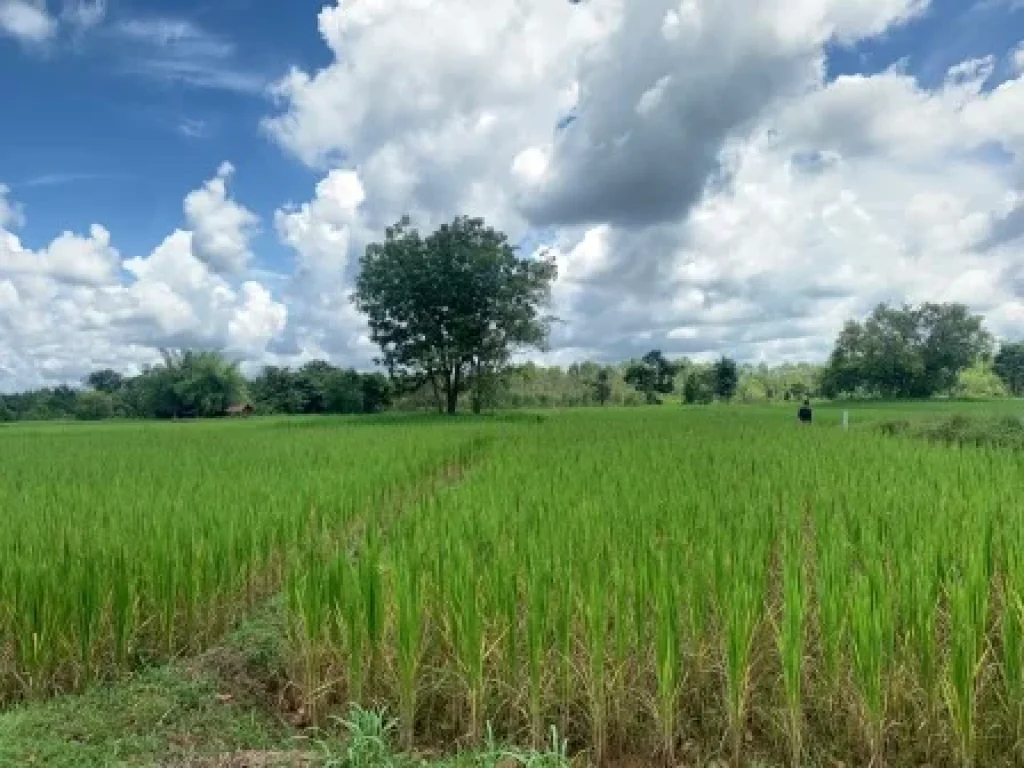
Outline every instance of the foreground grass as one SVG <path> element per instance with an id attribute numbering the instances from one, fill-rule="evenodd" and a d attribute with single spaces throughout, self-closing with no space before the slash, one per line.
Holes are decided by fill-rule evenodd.
<path id="1" fill-rule="evenodd" d="M 295 750 L 302 745 L 301 733 L 259 700 L 268 690 L 279 661 L 279 624 L 275 619 L 263 617 L 248 624 L 225 645 L 195 660 L 176 662 L 142 671 L 117 683 L 93 687 L 82 694 L 58 697 L 48 701 L 25 704 L 0 715 L 0 765 L 82 766 L 217 765 L 217 757 L 241 750 Z"/>
<path id="2" fill-rule="evenodd" d="M 509 749 L 492 743 L 481 752 L 454 756 L 438 762 L 395 752 L 393 745 L 394 723 L 382 712 L 356 710 L 320 729 L 300 727 L 291 708 L 286 680 L 283 611 L 275 600 L 233 634 L 221 645 L 196 658 L 147 669 L 117 683 L 93 687 L 84 693 L 25 704 L 0 715 L 0 765 L 63 768 L 97 768 L 155 766 L 170 768 L 263 768 L 293 766 L 332 768 L 508 768 L 519 765 L 531 768 L 557 768 L 566 764 L 556 734 L 551 751 L 537 752 Z"/>

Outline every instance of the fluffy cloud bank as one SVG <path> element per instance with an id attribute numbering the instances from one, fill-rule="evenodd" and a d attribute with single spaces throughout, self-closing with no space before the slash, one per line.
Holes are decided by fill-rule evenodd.
<path id="1" fill-rule="evenodd" d="M 823 358 L 843 320 L 866 312 L 877 301 L 967 301 L 1003 336 L 1024 336 L 1024 74 L 1020 48 L 960 63 L 935 88 L 926 88 L 900 65 L 876 74 L 828 77 L 827 48 L 886 33 L 929 12 L 927 0 L 681 0 L 556 2 L 549 0 L 363 0 L 329 5 L 318 14 L 319 33 L 333 60 L 317 71 L 292 70 L 271 88 L 278 107 L 263 121 L 264 134 L 297 160 L 323 174 L 306 204 L 283 206 L 268 218 L 280 242 L 294 254 L 295 271 L 272 291 L 257 282 L 238 283 L 251 260 L 255 215 L 229 196 L 230 165 L 185 201 L 187 230 L 175 232 L 148 258 L 121 260 L 101 227 L 85 238 L 65 235 L 41 252 L 25 254 L 13 233 L 23 212 L 0 193 L 0 323 L 10 323 L 12 301 L 31 307 L 17 332 L 37 341 L 42 352 L 21 353 L 20 373 L 72 370 L 72 360 L 142 360 L 157 342 L 213 341 L 239 350 L 254 363 L 324 355 L 347 364 L 366 364 L 373 356 L 362 321 L 346 299 L 362 248 L 404 212 L 428 228 L 459 213 L 482 215 L 517 239 L 553 248 L 562 269 L 555 293 L 559 323 L 548 359 L 621 358 L 658 346 L 671 353 L 779 360 Z M 45 298 L 48 291 L 82 310 L 68 334 Z"/>
<path id="2" fill-rule="evenodd" d="M 157 348 L 194 345 L 217 347 L 247 359 L 259 359 L 287 324 L 287 310 L 264 285 L 250 280 L 232 282 L 211 265 L 240 265 L 248 249 L 249 229 L 254 215 L 227 197 L 225 167 L 214 179 L 186 198 L 185 208 L 191 229 L 176 229 L 148 256 L 125 258 L 112 246 L 110 232 L 95 224 L 87 237 L 65 232 L 39 251 L 24 247 L 16 232 L 25 215 L 10 199 L 7 189 L 0 186 L 0 374 L 7 389 L 78 380 L 83 374 L 102 365 L 129 370 L 158 359 Z"/>
<path id="3" fill-rule="evenodd" d="M 293 71 L 274 87 L 284 109 L 264 123 L 268 134 L 303 163 L 328 169 L 343 157 L 361 179 L 361 222 L 377 230 L 407 210 L 428 227 L 461 210 L 484 215 L 517 236 L 532 230 L 547 232 L 563 269 L 556 292 L 559 316 L 552 359 L 628 356 L 653 346 L 700 356 L 723 352 L 749 359 L 822 358 L 842 321 L 882 300 L 962 299 L 985 313 L 996 332 L 1019 336 L 1022 313 L 1024 208 L 1020 189 L 1024 91 L 1019 50 L 1003 53 L 1016 77 L 991 88 L 995 59 L 962 62 L 932 91 L 901 70 L 827 79 L 825 46 L 880 35 L 929 11 L 925 0 L 774 0 L 757 4 L 684 0 L 557 2 L 379 0 L 324 8 L 318 26 L 335 62 L 316 72 Z M 315 209 L 308 210 L 307 228 L 317 230 Z"/>

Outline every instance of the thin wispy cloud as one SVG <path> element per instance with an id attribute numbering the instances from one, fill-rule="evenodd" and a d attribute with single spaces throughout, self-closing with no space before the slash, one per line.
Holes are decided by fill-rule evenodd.
<path id="1" fill-rule="evenodd" d="M 187 138 L 194 139 L 199 139 L 209 137 L 210 127 L 206 121 L 199 119 L 184 118 L 179 121 L 177 128 L 178 132 Z"/>
<path id="2" fill-rule="evenodd" d="M 120 21 L 111 28 L 112 34 L 132 49 L 123 69 L 128 72 L 168 82 L 203 88 L 255 94 L 265 91 L 268 80 L 264 75 L 247 70 L 237 62 L 237 49 L 233 42 L 210 32 L 186 19 L 158 18 L 137 18 Z"/>
<path id="3" fill-rule="evenodd" d="M 183 59 L 160 58 L 136 62 L 134 72 L 170 82 L 175 82 L 200 88 L 230 91 L 249 94 L 259 94 L 265 90 L 268 79 L 261 75 L 229 69 L 207 62 Z"/>
<path id="4" fill-rule="evenodd" d="M 183 19 L 153 18 L 122 20 L 114 26 L 113 31 L 124 38 L 152 45 L 178 55 L 190 54 L 207 57 L 226 58 L 232 56 L 236 48 L 232 43 L 222 40 L 188 20 Z"/>
<path id="5" fill-rule="evenodd" d="M 80 36 L 100 25 L 105 18 L 107 10 L 107 0 L 65 0 L 60 17 L 61 21 L 72 29 L 73 34 Z"/>
<path id="6" fill-rule="evenodd" d="M 1024 0 L 981 0 L 970 7 L 974 10 L 983 11 L 989 11 L 1002 10 L 1012 12 L 1024 11 Z"/>
<path id="7" fill-rule="evenodd" d="M 87 181 L 121 179 L 130 178 L 125 174 L 74 172 L 57 172 L 42 174 L 26 179 L 17 184 L 18 187 L 45 187 L 60 186 Z"/>

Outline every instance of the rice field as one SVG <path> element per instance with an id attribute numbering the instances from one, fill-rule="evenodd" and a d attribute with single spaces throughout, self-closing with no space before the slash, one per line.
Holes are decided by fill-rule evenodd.
<path id="1" fill-rule="evenodd" d="M 297 422 L 278 423 L 11 427 L 0 431 L 0 704 L 69 691 L 122 670 L 204 649 L 260 599 L 281 588 L 285 556 L 327 530 L 340 537 L 363 526 L 369 515 L 381 523 L 405 493 L 455 461 L 467 461 L 488 439 L 484 429 L 427 430 L 384 424 L 372 428 Z"/>
<path id="2" fill-rule="evenodd" d="M 0 430 L 0 502 L 7 525 L 0 529 L 0 698 L 6 702 L 73 689 L 152 660 L 202 649 L 267 594 L 284 593 L 292 680 L 310 720 L 324 723 L 354 702 L 396 715 L 406 748 L 454 750 L 494 738 L 525 745 L 548 744 L 553 730 L 580 763 L 613 765 L 624 757 L 650 764 L 697 766 L 721 759 L 735 765 L 1021 765 L 1024 753 L 1024 455 L 984 447 L 951 448 L 854 429 L 842 431 L 833 412 L 809 429 L 796 426 L 789 409 L 665 408 L 554 413 L 542 421 L 319 421 Z"/>

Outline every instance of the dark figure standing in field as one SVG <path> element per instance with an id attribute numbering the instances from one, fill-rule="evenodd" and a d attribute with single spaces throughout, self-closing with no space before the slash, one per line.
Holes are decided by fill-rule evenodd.
<path id="1" fill-rule="evenodd" d="M 798 411 L 798 418 L 801 423 L 808 424 L 812 423 L 812 411 L 809 400 L 805 399 L 802 405 Z"/>

